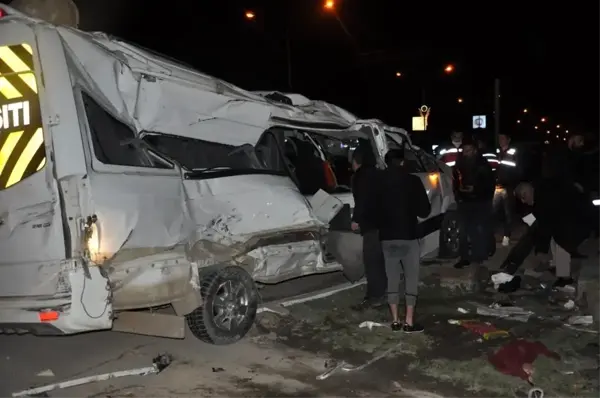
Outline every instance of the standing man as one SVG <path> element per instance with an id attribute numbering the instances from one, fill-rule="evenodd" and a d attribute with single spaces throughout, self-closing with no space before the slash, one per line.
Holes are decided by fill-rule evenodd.
<path id="1" fill-rule="evenodd" d="M 458 209 L 460 220 L 460 259 L 453 267 L 462 268 L 469 265 L 473 262 L 480 264 L 486 260 L 493 249 L 489 248 L 492 224 L 492 204 L 495 186 L 494 176 L 490 164 L 481 156 L 475 143 L 466 139 L 463 143 L 463 151 L 456 168 L 458 177 L 455 181 L 455 194 L 458 204 Z"/>
<path id="2" fill-rule="evenodd" d="M 510 243 L 510 239 L 514 217 L 515 198 L 514 193 L 514 189 L 519 182 L 520 175 L 518 167 L 517 154 L 517 150 L 510 145 L 511 141 L 511 137 L 505 133 L 501 133 L 498 137 L 499 148 L 497 150 L 497 155 L 499 162 L 497 169 L 497 188 L 495 193 L 493 202 L 494 214 L 502 213 L 503 229 L 503 234 L 502 245 L 507 248 Z"/>
<path id="3" fill-rule="evenodd" d="M 388 282 L 387 287 L 388 301 L 392 316 L 392 330 L 410 333 L 423 331 L 423 327 L 414 322 L 414 312 L 418 293 L 420 258 L 420 248 L 417 231 L 418 225 L 418 217 L 425 218 L 430 214 L 431 206 L 424 185 L 418 177 L 410 174 L 404 167 L 404 149 L 392 149 L 386 154 L 385 158 L 388 168 L 382 172 L 381 183 L 385 193 L 379 196 L 379 209 L 381 213 L 379 228 L 379 232 L 382 243 L 387 277 Z M 400 282 L 404 273 L 404 290 L 406 311 L 403 324 L 400 323 L 398 311 Z"/>
<path id="4" fill-rule="evenodd" d="M 366 296 L 360 304 L 354 307 L 355 310 L 363 310 L 370 306 L 376 306 L 383 305 L 385 297 L 387 282 L 383 256 L 379 233 L 377 229 L 378 213 L 377 204 L 379 171 L 376 169 L 374 156 L 367 146 L 360 146 L 353 153 L 352 167 L 354 172 L 352 180 L 352 191 L 355 203 L 352 218 L 351 229 L 356 232 L 360 232 L 363 238 L 363 260 L 365 268 L 365 274 L 367 281 L 367 289 Z"/>
<path id="5" fill-rule="evenodd" d="M 463 133 L 454 131 L 451 135 L 451 143 L 448 145 L 443 145 L 440 149 L 438 153 L 438 159 L 445 163 L 448 167 L 453 167 L 456 165 L 460 152 L 462 151 L 461 147 L 463 140 Z"/>

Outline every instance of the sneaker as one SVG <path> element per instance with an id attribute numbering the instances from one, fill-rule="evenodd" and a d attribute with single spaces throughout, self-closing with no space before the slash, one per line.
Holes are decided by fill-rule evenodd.
<path id="1" fill-rule="evenodd" d="M 398 322 L 393 322 L 391 325 L 391 327 L 392 331 L 396 332 L 404 330 L 403 329 L 403 325 Z"/>
<path id="2" fill-rule="evenodd" d="M 412 325 L 407 324 L 405 323 L 402 328 L 402 331 L 405 333 L 419 333 L 424 331 L 424 330 L 423 326 L 420 325 L 415 323 Z"/>
<path id="3" fill-rule="evenodd" d="M 510 238 L 508 236 L 504 236 L 502 240 L 502 246 L 504 247 L 508 247 L 510 244 Z"/>
<path id="4" fill-rule="evenodd" d="M 454 263 L 454 268 L 461 269 L 465 267 L 470 265 L 470 261 L 464 260 L 459 260 L 455 265 Z"/>

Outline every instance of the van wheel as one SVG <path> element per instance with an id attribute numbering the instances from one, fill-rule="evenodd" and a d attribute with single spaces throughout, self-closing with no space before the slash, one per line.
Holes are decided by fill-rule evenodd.
<path id="1" fill-rule="evenodd" d="M 448 211 L 445 215 L 440 228 L 440 233 L 439 252 L 438 257 L 448 259 L 457 258 L 459 255 L 459 227 L 460 229 L 458 214 L 456 211 Z"/>
<path id="2" fill-rule="evenodd" d="M 218 345 L 225 345 L 234 343 L 242 339 L 252 327 L 256 316 L 259 298 L 258 290 L 252 278 L 243 268 L 235 266 L 230 266 L 210 272 L 201 279 L 201 294 L 203 298 L 203 304 L 186 316 L 188 326 L 195 337 L 207 343 Z"/>

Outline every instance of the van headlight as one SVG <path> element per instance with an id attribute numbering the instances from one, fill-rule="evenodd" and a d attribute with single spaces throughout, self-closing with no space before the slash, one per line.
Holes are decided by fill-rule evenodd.
<path id="1" fill-rule="evenodd" d="M 594 199 L 592 202 L 594 206 L 600 206 L 600 199 Z"/>
<path id="2" fill-rule="evenodd" d="M 94 215 L 87 218 L 85 225 L 84 232 L 84 248 L 86 256 L 93 263 L 97 263 L 99 259 L 100 241 L 99 232 L 97 222 L 97 217 L 98 216 Z"/>

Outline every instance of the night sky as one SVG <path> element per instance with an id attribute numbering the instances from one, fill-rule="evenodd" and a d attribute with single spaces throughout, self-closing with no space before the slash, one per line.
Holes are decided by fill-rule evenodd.
<path id="1" fill-rule="evenodd" d="M 571 1 L 567 2 L 484 2 L 480 1 L 412 2 L 393 0 L 336 0 L 337 16 L 323 10 L 323 0 L 198 0 L 162 2 L 135 0 L 78 0 L 83 30 L 102 30 L 183 61 L 202 71 L 251 90 L 275 90 L 299 92 L 313 99 L 322 99 L 342 106 L 364 118 L 379 118 L 390 124 L 411 129 L 410 118 L 416 115 L 423 98 L 432 107 L 431 126 L 434 133 L 446 137 L 452 129 L 470 130 L 473 114 L 492 114 L 494 77 L 501 78 L 502 129 L 524 139 L 542 138 L 547 128 L 563 134 L 565 129 L 598 135 L 599 85 L 598 2 Z M 443 72 L 447 64 L 455 65 L 455 72 L 449 75 Z M 246 10 L 255 13 L 253 21 L 245 18 Z M 288 80 L 288 58 L 291 71 L 291 89 Z M 539 121 L 543 116 L 549 119 L 545 125 Z"/>

